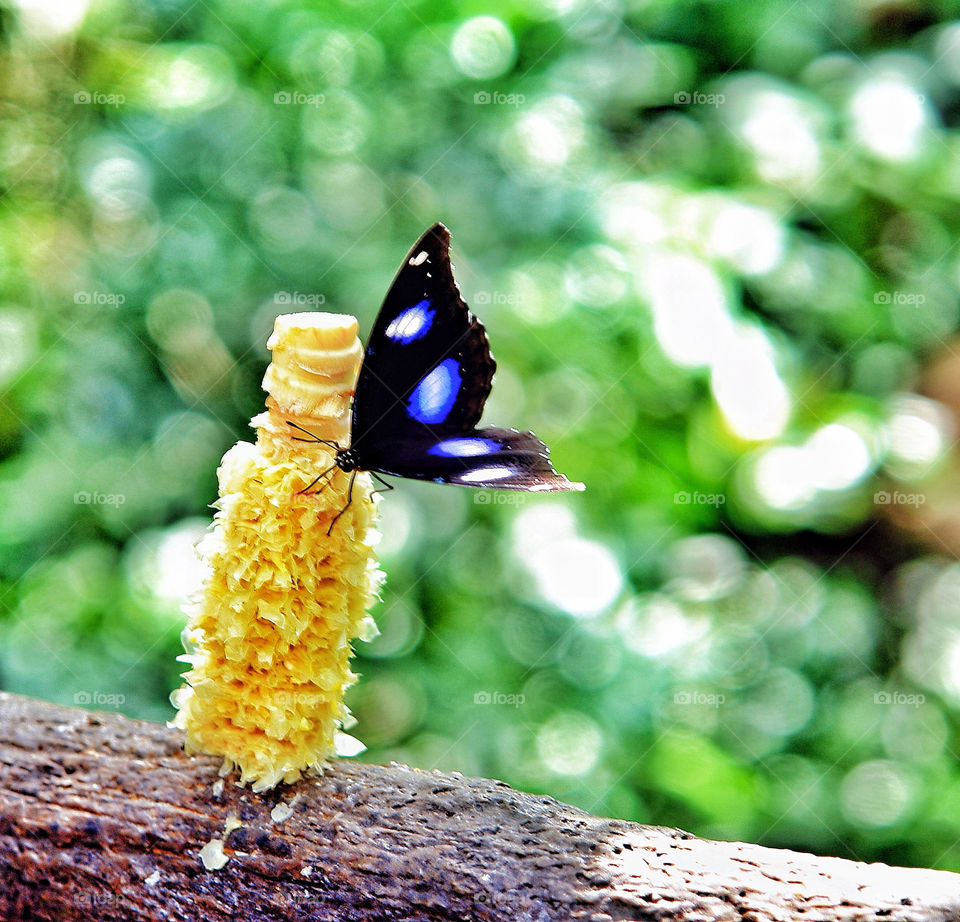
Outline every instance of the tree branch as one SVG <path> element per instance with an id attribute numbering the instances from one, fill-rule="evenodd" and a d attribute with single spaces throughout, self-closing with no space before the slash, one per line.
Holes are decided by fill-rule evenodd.
<path id="1" fill-rule="evenodd" d="M 217 785 L 218 759 L 183 755 L 180 734 L 165 727 L 0 693 L 0 918 L 7 920 L 359 920 L 706 920 L 960 920 L 960 874 L 866 864 L 744 844 L 706 841 L 677 830 L 598 818 L 550 799 L 517 792 L 500 782 L 432 771 L 338 761 L 321 777 L 258 796 L 228 780 Z M 207 870 L 200 851 L 213 863 L 232 816 L 242 823 L 224 838 L 225 866 Z"/>

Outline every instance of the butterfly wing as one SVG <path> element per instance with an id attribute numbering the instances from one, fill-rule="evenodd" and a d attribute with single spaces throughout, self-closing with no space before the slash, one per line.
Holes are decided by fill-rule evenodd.
<path id="1" fill-rule="evenodd" d="M 481 488 L 534 491 L 584 490 L 584 484 L 570 481 L 554 469 L 549 459 L 549 448 L 532 433 L 492 427 L 437 438 L 401 440 L 389 446 L 389 456 L 382 459 L 381 472 L 403 477 Z"/>
<path id="2" fill-rule="evenodd" d="M 441 224 L 434 225 L 419 239 L 404 261 L 387 294 L 368 341 L 354 399 L 352 445 L 365 469 L 380 469 L 374 462 L 377 445 L 401 441 L 426 442 L 446 434 L 471 431 L 480 419 L 496 367 L 483 326 L 469 310 L 456 285 L 449 257 L 449 231 Z"/>
<path id="3" fill-rule="evenodd" d="M 371 332 L 354 397 L 351 448 L 359 468 L 398 476 L 468 486 L 530 491 L 583 490 L 583 485 L 569 481 L 552 467 L 547 446 L 529 432 L 497 428 L 477 428 L 496 368 L 483 326 L 469 310 L 456 285 L 449 257 L 449 231 L 441 224 L 434 225 L 416 242 L 396 275 Z"/>

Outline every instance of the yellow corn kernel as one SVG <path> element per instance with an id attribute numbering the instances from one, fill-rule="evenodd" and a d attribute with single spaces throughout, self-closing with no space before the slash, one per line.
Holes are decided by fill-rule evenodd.
<path id="1" fill-rule="evenodd" d="M 273 356 L 264 379 L 268 409 L 250 422 L 257 430 L 257 444 L 239 442 L 225 454 L 218 470 L 219 498 L 212 528 L 198 548 L 208 570 L 202 588 L 186 607 L 189 620 L 183 636 L 189 670 L 184 675 L 185 684 L 170 697 L 177 710 L 173 725 L 186 730 L 186 750 L 224 756 L 224 769 L 239 767 L 241 781 L 260 791 L 320 769 L 337 750 L 338 733 L 352 721 L 342 698 L 356 677 L 350 670 L 351 639 L 372 639 L 377 629 L 368 613 L 383 578 L 373 550 L 377 539 L 375 501 L 368 474 L 357 474 L 352 503 L 327 536 L 328 525 L 346 507 L 349 476 L 337 467 L 309 493 L 300 493 L 335 461 L 332 447 L 294 439 L 308 436 L 287 424 L 292 421 L 320 438 L 347 445 L 350 427 L 350 404 L 363 354 L 354 317 L 316 312 L 278 316 L 268 344 Z"/>

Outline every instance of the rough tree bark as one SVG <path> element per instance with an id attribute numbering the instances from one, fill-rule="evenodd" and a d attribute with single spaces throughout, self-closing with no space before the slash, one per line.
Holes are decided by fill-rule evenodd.
<path id="1" fill-rule="evenodd" d="M 548 798 L 519 793 L 500 782 L 408 768 L 339 761 L 321 777 L 261 795 L 217 779 L 218 760 L 183 755 L 179 734 L 161 726 L 0 693 L 0 920 L 229 920 L 685 920 L 960 920 L 960 874 L 866 864 L 744 844 L 701 840 L 679 830 L 598 818 Z M 236 824 L 224 839 L 225 866 L 207 870 L 199 852 Z"/>

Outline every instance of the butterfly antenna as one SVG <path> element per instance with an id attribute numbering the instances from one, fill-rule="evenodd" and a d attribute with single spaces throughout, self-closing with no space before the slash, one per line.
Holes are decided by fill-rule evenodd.
<path id="1" fill-rule="evenodd" d="M 288 420 L 286 424 L 308 435 L 311 438 L 305 438 L 290 436 L 293 440 L 317 443 L 321 443 L 340 451 L 341 449 L 338 443 L 333 441 L 320 438 L 313 433 L 293 422 Z"/>
<path id="2" fill-rule="evenodd" d="M 309 493 L 317 482 L 318 482 L 328 474 L 336 469 L 338 465 L 334 463 L 320 474 L 306 487 L 301 490 L 297 491 L 297 495 L 301 495 Z"/>
<path id="3" fill-rule="evenodd" d="M 327 536 L 329 537 L 334 526 L 341 516 L 345 513 L 352 503 L 352 493 L 355 480 L 358 472 L 355 469 L 351 474 L 348 492 L 348 499 L 347 503 L 341 511 L 335 516 L 330 525 L 327 532 Z"/>

